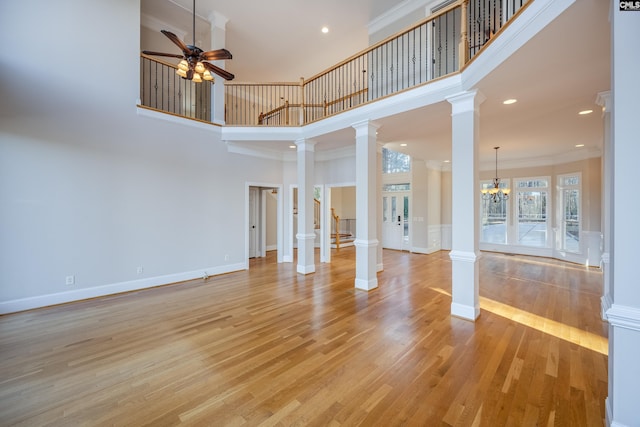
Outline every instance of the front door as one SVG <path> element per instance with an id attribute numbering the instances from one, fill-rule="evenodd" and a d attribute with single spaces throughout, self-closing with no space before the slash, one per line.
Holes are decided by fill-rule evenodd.
<path id="1" fill-rule="evenodd" d="M 383 229 L 382 244 L 384 248 L 400 250 L 409 250 L 409 193 L 398 193 L 400 192 L 388 193 L 383 193 Z"/>
<path id="2" fill-rule="evenodd" d="M 258 236 L 259 216 L 259 189 L 255 187 L 249 187 L 249 222 L 248 224 L 249 228 L 248 232 L 249 236 L 249 258 L 254 258 L 259 256 L 260 252 Z"/>

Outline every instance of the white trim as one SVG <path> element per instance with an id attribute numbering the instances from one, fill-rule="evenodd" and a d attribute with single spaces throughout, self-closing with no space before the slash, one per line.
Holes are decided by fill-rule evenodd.
<path id="1" fill-rule="evenodd" d="M 480 307 L 478 306 L 474 307 L 452 302 L 451 307 L 451 315 L 467 320 L 475 321 L 479 317 L 480 313 Z"/>
<path id="2" fill-rule="evenodd" d="M 537 256 L 542 257 L 553 258 L 553 249 L 546 247 L 538 247 L 517 245 L 513 245 L 489 243 L 482 243 L 478 244 L 481 251 L 497 252 L 521 255 Z"/>
<path id="3" fill-rule="evenodd" d="M 470 263 L 474 263 L 480 259 L 481 255 L 480 253 L 470 252 L 467 251 L 451 250 L 449 256 L 452 261 L 460 261 Z"/>
<path id="4" fill-rule="evenodd" d="M 138 104 L 136 107 L 137 115 L 182 125 L 201 129 L 210 131 L 214 131 L 217 135 L 221 135 L 222 131 L 222 126 L 209 122 L 205 122 L 175 115 L 146 108 Z"/>
<path id="5" fill-rule="evenodd" d="M 141 14 L 140 18 L 140 24 L 145 27 L 153 31 L 159 32 L 162 30 L 167 30 L 175 34 L 179 39 L 184 40 L 187 38 L 187 33 L 184 29 L 176 27 L 156 18 L 151 16 L 147 14 Z"/>
<path id="6" fill-rule="evenodd" d="M 185 272 L 123 282 L 109 284 L 95 287 L 79 289 L 50 294 L 0 302 L 0 314 L 5 314 L 61 304 L 122 293 L 145 289 L 197 279 L 238 271 L 245 269 L 245 262 L 201 269 Z"/>
<path id="7" fill-rule="evenodd" d="M 290 255 L 283 255 L 282 260 L 283 263 L 292 263 L 293 261 L 293 257 Z"/>
<path id="8" fill-rule="evenodd" d="M 611 400 L 608 396 L 605 400 L 605 413 L 606 417 L 605 422 L 607 427 L 631 427 L 613 420 L 613 410 L 611 406 Z"/>
<path id="9" fill-rule="evenodd" d="M 377 278 L 370 279 L 368 280 L 356 278 L 355 281 L 355 288 L 357 289 L 369 291 L 378 287 L 378 282 Z"/>
<path id="10" fill-rule="evenodd" d="M 636 332 L 640 332 L 640 309 L 635 307 L 625 306 L 613 303 L 609 309 L 606 312 L 607 319 L 612 326 L 632 330 Z"/>
<path id="11" fill-rule="evenodd" d="M 610 310 L 613 304 L 613 301 L 610 294 L 606 294 L 601 297 L 601 316 L 603 321 L 608 321 L 607 311 Z"/>
<path id="12" fill-rule="evenodd" d="M 433 247 L 428 248 L 416 247 L 410 247 L 410 252 L 414 253 L 425 254 L 427 255 L 432 254 L 439 251 L 440 249 Z"/>
<path id="13" fill-rule="evenodd" d="M 315 265 L 313 264 L 308 265 L 304 266 L 298 264 L 297 267 L 297 273 L 303 274 L 304 275 L 308 274 L 315 273 Z"/>
<path id="14" fill-rule="evenodd" d="M 373 19 L 367 24 L 368 32 L 369 36 L 384 29 L 398 20 L 403 18 L 413 12 L 429 5 L 433 1 L 429 0 L 406 0 L 399 3 Z"/>
<path id="15" fill-rule="evenodd" d="M 312 234 L 307 234 L 299 233 L 295 236 L 297 240 L 315 240 L 316 236 L 315 232 Z"/>
<path id="16" fill-rule="evenodd" d="M 357 247 L 376 247 L 379 245 L 379 241 L 376 239 L 369 240 L 361 239 L 356 238 L 353 242 L 353 244 Z"/>
<path id="17" fill-rule="evenodd" d="M 277 250 L 277 245 L 267 245 L 265 249 L 266 251 L 270 251 Z"/>

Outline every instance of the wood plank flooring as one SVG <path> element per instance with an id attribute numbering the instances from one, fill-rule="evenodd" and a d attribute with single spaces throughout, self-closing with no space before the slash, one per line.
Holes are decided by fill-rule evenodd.
<path id="1" fill-rule="evenodd" d="M 482 316 L 474 323 L 450 316 L 451 266 L 447 252 L 424 255 L 384 251 L 385 271 L 379 274 L 379 289 L 369 292 L 354 290 L 354 248 L 342 248 L 330 264 L 318 264 L 315 275 L 297 275 L 295 264 L 275 264 L 275 252 L 264 259 L 252 260 L 248 271 L 0 317 L 0 425 L 46 426 L 143 426 L 199 425 L 222 426 L 353 426 L 602 426 L 607 388 L 607 326 L 598 318 L 602 278 L 599 270 L 540 258 L 485 253 L 480 262 Z"/>

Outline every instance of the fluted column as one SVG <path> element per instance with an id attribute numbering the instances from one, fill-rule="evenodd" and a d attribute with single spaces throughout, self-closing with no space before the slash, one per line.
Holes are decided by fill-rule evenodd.
<path id="1" fill-rule="evenodd" d="M 452 106 L 452 248 L 450 255 L 452 262 L 452 296 L 451 315 L 474 321 L 480 315 L 479 292 L 479 226 L 478 222 L 479 204 L 478 152 L 479 138 L 479 105 L 485 98 L 475 90 L 448 97 L 447 99 Z"/>

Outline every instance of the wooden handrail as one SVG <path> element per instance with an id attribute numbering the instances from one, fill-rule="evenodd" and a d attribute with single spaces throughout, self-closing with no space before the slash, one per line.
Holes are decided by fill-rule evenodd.
<path id="1" fill-rule="evenodd" d="M 157 59 L 157 57 L 147 55 L 143 53 L 140 53 L 140 57 L 150 60 L 155 62 L 172 68 L 177 69 L 177 65 L 161 60 Z"/>
<path id="2" fill-rule="evenodd" d="M 465 0 L 459 0 L 454 3 L 419 21 L 407 29 L 402 30 L 367 48 L 351 56 L 337 64 L 305 80 L 305 85 L 340 67 L 361 56 L 365 55 L 388 42 L 400 37 L 403 35 L 412 31 L 424 24 L 437 18 L 462 5 Z"/>

